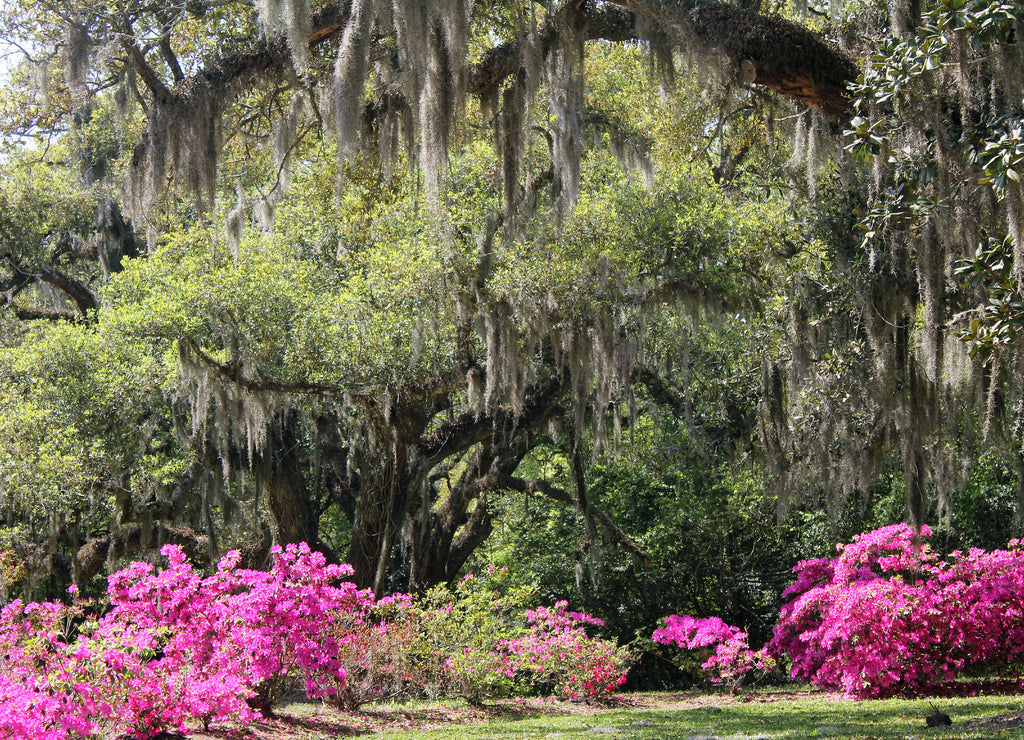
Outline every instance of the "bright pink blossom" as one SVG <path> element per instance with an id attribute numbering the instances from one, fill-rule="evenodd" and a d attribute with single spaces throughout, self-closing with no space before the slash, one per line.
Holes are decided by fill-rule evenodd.
<path id="1" fill-rule="evenodd" d="M 394 691 L 424 690 L 442 674 L 442 683 L 462 686 L 528 674 L 569 696 L 607 697 L 625 678 L 625 651 L 610 642 L 587 636 L 584 627 L 601 621 L 567 609 L 565 602 L 514 616 L 505 633 L 490 638 L 468 629 L 454 630 L 435 654 L 419 632 L 424 628 L 473 624 L 466 606 L 455 609 L 455 602 L 424 605 L 402 594 L 376 601 L 372 593 L 343 580 L 353 573 L 349 566 L 327 564 L 323 556 L 302 544 L 273 549 L 273 567 L 267 572 L 241 569 L 236 551 L 223 556 L 212 576 L 195 572 L 180 547 L 165 546 L 166 568 L 135 562 L 108 578 L 108 607 L 101 616 L 85 614 L 85 603 L 12 603 L 0 610 L 0 738 L 37 738 L 47 740 L 125 733 L 141 738 L 219 720 L 251 721 L 272 704 L 276 692 L 287 680 L 300 679 L 310 697 L 342 693 L 338 701 L 350 705 L 394 695 Z M 483 610 L 506 610 L 496 591 L 476 605 Z M 467 578 L 462 589 L 489 588 L 486 578 Z"/>
<path id="2" fill-rule="evenodd" d="M 747 650 L 743 633 L 716 620 L 695 620 L 689 617 L 669 617 L 665 628 L 655 633 L 655 639 L 689 649 L 715 645 L 715 652 L 703 667 L 740 673 L 761 658 L 789 659 L 793 677 L 859 697 L 930 694 L 950 691 L 952 679 L 966 670 L 985 670 L 993 674 L 1019 676 L 1024 656 L 1024 553 L 1019 542 L 1011 542 L 1008 550 L 956 552 L 941 562 L 924 543 L 931 532 L 926 526 L 917 532 L 902 523 L 859 535 L 849 544 L 839 545 L 837 558 L 806 560 L 796 566 L 797 581 L 783 593 L 792 599 L 782 607 L 772 640 L 758 654 Z"/>

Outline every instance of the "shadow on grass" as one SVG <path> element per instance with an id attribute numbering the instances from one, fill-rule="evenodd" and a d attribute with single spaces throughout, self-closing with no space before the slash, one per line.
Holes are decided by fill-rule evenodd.
<path id="1" fill-rule="evenodd" d="M 347 716 L 331 712 L 306 715 L 276 714 L 273 718 L 252 722 L 245 727 L 215 725 L 204 731 L 196 731 L 184 736 L 174 735 L 175 738 L 187 737 L 193 740 L 260 740 L 264 739 L 283 740 L 309 740 L 313 738 L 353 737 L 373 732 L 371 728 L 355 726 L 347 721 Z"/>
<path id="2" fill-rule="evenodd" d="M 911 700 L 851 701 L 832 695 L 802 692 L 778 693 L 763 692 L 740 697 L 691 694 L 633 695 L 610 707 L 583 706 L 544 701 L 502 702 L 482 707 L 464 705 L 424 704 L 376 706 L 348 714 L 319 705 L 291 705 L 275 720 L 257 723 L 245 729 L 216 731 L 192 736 L 214 740 L 317 740 L 366 734 L 388 739 L 444 740 L 544 738 L 567 740 L 682 740 L 699 737 L 723 740 L 828 740 L 836 739 L 875 740 L 992 740 L 996 738 L 1024 738 L 1024 713 L 1014 718 L 1009 713 L 1024 711 L 1024 697 L 1012 696 Z M 925 719 L 936 707 L 951 716 L 954 724 L 948 728 L 925 728 Z M 1007 720 L 1001 723 L 991 719 L 1000 716 Z"/>
<path id="3" fill-rule="evenodd" d="M 982 725 L 981 720 L 1021 709 L 1021 698 L 1004 696 L 966 699 L 851 701 L 829 698 L 792 701 L 759 701 L 756 697 L 748 703 L 735 703 L 672 710 L 654 709 L 632 713 L 633 717 L 651 721 L 651 728 L 627 735 L 639 739 L 694 736 L 762 738 L 776 740 L 819 738 L 871 738 L 875 740 L 891 740 L 922 737 L 967 738 L 986 740 L 996 737 L 1024 737 L 1024 727 L 1020 721 L 1010 723 L 986 722 Z M 953 722 L 951 727 L 927 728 L 925 718 L 937 707 L 950 716 Z"/>

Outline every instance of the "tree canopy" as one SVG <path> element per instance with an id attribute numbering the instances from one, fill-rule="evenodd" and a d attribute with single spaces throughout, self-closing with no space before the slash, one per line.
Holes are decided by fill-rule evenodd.
<path id="1" fill-rule="evenodd" d="M 574 555 L 580 571 L 600 572 L 601 542 L 638 564 L 657 556 L 628 521 L 651 522 L 602 490 L 615 455 L 635 456 L 654 491 L 671 478 L 710 490 L 760 491 L 760 515 L 821 503 L 831 512 L 899 488 L 909 522 L 953 521 L 952 501 L 986 448 L 996 449 L 1018 474 L 1018 519 L 1024 510 L 1016 331 L 1020 323 L 1020 6 L 986 1 L 784 7 L 702 0 L 579 0 L 483 4 L 453 0 L 120 3 L 9 3 L 0 20 L 12 64 L 0 109 L 5 138 L 0 182 L 4 349 L 0 357 L 0 500 L 7 541 L 43 573 L 85 581 L 116 558 L 174 541 L 207 558 L 241 543 L 256 564 L 271 543 L 304 542 L 354 566 L 359 585 L 418 590 L 453 579 L 504 522 L 521 521 L 507 498 L 540 496 L 579 517 Z"/>

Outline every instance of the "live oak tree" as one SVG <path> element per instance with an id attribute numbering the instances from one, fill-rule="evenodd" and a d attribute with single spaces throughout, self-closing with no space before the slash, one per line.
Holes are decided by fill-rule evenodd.
<path id="1" fill-rule="evenodd" d="M 645 313 L 708 295 L 740 305 L 751 293 L 733 280 L 737 272 L 760 265 L 766 234 L 757 207 L 729 208 L 700 244 L 689 240 L 674 221 L 684 203 L 707 222 L 708 211 L 692 201 L 700 196 L 712 207 L 719 196 L 674 182 L 648 193 L 605 173 L 623 191 L 617 195 L 582 193 L 576 210 L 554 234 L 547 227 L 502 246 L 484 283 L 477 238 L 455 238 L 439 255 L 432 216 L 418 217 L 410 193 L 375 191 L 373 226 L 347 238 L 340 253 L 332 233 L 328 255 L 316 247 L 322 236 L 287 227 L 316 208 L 309 200 L 325 193 L 297 174 L 292 190 L 277 205 L 276 245 L 267 236 L 248 237 L 234 255 L 217 233 L 193 233 L 154 253 L 113 283 L 101 331 L 176 339 L 181 380 L 176 392 L 193 420 L 189 445 L 216 450 L 214 456 L 257 480 L 273 516 L 277 537 L 317 540 L 319 522 L 348 521 L 351 533 L 320 545 L 345 544 L 343 556 L 381 587 L 396 568 L 415 587 L 451 578 L 493 527 L 487 496 L 503 490 L 535 491 L 580 509 L 596 538 L 598 528 L 641 558 L 645 555 L 607 517 L 588 503 L 581 445 L 592 429 L 598 444 L 613 448 L 628 420 L 634 387 L 660 382 L 649 364 L 659 353 Z M 568 490 L 517 474 L 520 462 L 538 445 L 562 444 L 577 472 Z M 471 224 L 487 218 L 469 206 L 452 213 Z M 339 223 L 360 223 L 362 202 Z M 360 189 L 359 173 L 350 172 L 350 188 Z M 609 159 L 597 156 L 592 164 L 608 169 Z M 320 256 L 294 257 L 303 250 L 321 251 Z M 484 195 L 466 190 L 466 203 Z M 500 198 L 497 187 L 483 203 Z"/>
<path id="2" fill-rule="evenodd" d="M 278 541 L 306 540 L 326 548 L 318 529 L 327 512 L 351 524 L 345 553 L 362 581 L 381 587 L 396 567 L 414 588 L 450 578 L 492 527 L 486 502 L 489 490 L 538 487 L 585 512 L 590 537 L 600 525 L 627 548 L 642 554 L 608 519 L 588 504 L 580 447 L 586 429 L 593 425 L 601 440 L 618 436 L 621 414 L 605 415 L 609 405 L 623 401 L 637 371 L 643 307 L 709 295 L 720 304 L 731 300 L 729 255 L 696 248 L 659 223 L 647 244 L 614 223 L 627 198 L 611 208 L 595 198 L 595 214 L 568 212 L 579 196 L 579 140 L 564 148 L 552 168 L 542 139 L 528 141 L 529 118 L 500 134 L 508 163 L 495 185 L 439 181 L 436 159 L 447 156 L 447 140 L 431 156 L 401 90 L 391 92 L 396 111 L 410 115 L 411 150 L 427 182 L 425 203 L 396 175 L 360 174 L 351 143 L 339 134 L 337 148 L 347 154 L 344 197 L 372 190 L 344 223 L 372 224 L 377 234 L 335 233 L 320 260 L 271 259 L 270 237 L 244 231 L 250 217 L 268 229 L 271 209 L 287 220 L 289 203 L 281 181 L 334 168 L 303 141 L 328 106 L 338 120 L 344 95 L 324 107 L 307 90 L 314 74 L 312 60 L 297 84 L 265 71 L 271 83 L 238 100 L 243 111 L 284 101 L 292 110 L 274 132 L 280 145 L 267 156 L 274 179 L 269 191 L 247 186 L 240 167 L 237 203 L 225 215 L 226 237 L 200 230 L 179 238 L 112 282 L 95 327 L 102 337 L 175 341 L 179 378 L 168 394 L 179 442 L 193 459 L 181 485 L 135 490 L 120 524 L 142 517 L 182 518 L 181 506 L 167 505 L 189 483 L 199 493 L 188 505 L 213 541 L 209 507 L 226 510 L 233 495 L 252 484 L 266 500 Z M 203 109 L 227 104 L 223 96 L 199 91 L 211 78 L 200 73 L 163 92 L 141 48 L 120 35 L 128 65 L 117 72 L 130 93 L 133 74 L 151 89 L 145 128 L 128 168 L 130 210 L 136 223 L 166 238 L 182 223 L 162 185 L 164 170 L 185 182 L 198 210 L 213 207 L 221 112 Z M 551 439 L 548 425 L 560 421 L 578 473 L 572 492 L 515 477 L 517 465 L 539 441 Z M 88 92 L 111 81 L 84 75 L 79 81 L 67 76 L 67 103 L 126 117 L 123 126 L 132 130 L 131 110 L 109 111 L 110 102 Z M 605 131 L 624 158 L 644 166 L 643 142 L 597 117 L 591 128 Z M 267 132 L 260 119 L 241 123 L 227 151 L 242 152 Z M 440 202 L 465 196 L 463 212 L 440 215 Z M 332 178 L 292 190 L 317 194 L 333 191 Z M 183 239 L 195 239 L 208 261 L 182 254 Z M 276 46 L 278 73 L 301 62 Z M 561 214 L 530 221 L 532 211 L 548 202 Z M 543 168 L 517 183 L 519 161 Z M 640 246 L 624 255 L 607 231 Z M 741 244 L 763 245 L 766 231 L 755 239 L 733 231 Z M 371 108 L 364 113 L 380 126 L 395 126 Z M 176 77 L 163 41 L 153 47 Z M 60 58 L 70 67 L 76 52 L 68 43 Z M 718 268 L 717 274 L 700 275 L 701 260 Z M 541 18 L 538 28 L 556 28 L 555 20 Z M 650 204 L 674 197 L 671 187 Z M 592 286 L 576 297 L 578 284 Z"/>
<path id="3" fill-rule="evenodd" d="M 139 343 L 163 363 L 174 346 L 163 402 L 188 470 L 177 485 L 129 491 L 131 518 L 175 521 L 187 509 L 215 552 L 219 517 L 249 495 L 265 499 L 276 540 L 343 546 L 362 584 L 420 587 L 451 578 L 493 526 L 487 495 L 498 490 L 535 491 L 572 504 L 582 513 L 590 540 L 601 528 L 640 558 L 645 554 L 588 500 L 585 455 L 615 438 L 638 392 L 671 406 L 673 373 L 658 372 L 657 341 L 647 332 L 646 313 L 685 305 L 692 312 L 756 308 L 770 256 L 806 255 L 786 297 L 792 343 L 765 349 L 759 439 L 774 467 L 777 494 L 819 485 L 844 493 L 865 487 L 889 451 L 901 450 L 911 520 L 922 520 L 928 462 L 961 398 L 949 392 L 949 377 L 986 378 L 983 367 L 945 369 L 950 294 L 963 295 L 950 279 L 953 261 L 974 245 L 970 235 L 935 241 L 948 199 L 969 197 L 952 185 L 974 165 L 950 159 L 950 141 L 997 116 L 1012 133 L 1011 78 L 988 72 L 988 48 L 1019 59 L 1014 33 L 990 34 L 990 4 L 940 6 L 933 18 L 955 18 L 947 39 L 914 4 L 894 4 L 869 28 L 836 25 L 819 30 L 731 3 L 649 1 L 473 4 L 466 0 L 242 3 L 194 1 L 167 4 L 24 3 L 4 11 L 4 35 L 25 51 L 3 111 L 6 130 L 61 142 L 97 212 L 91 223 L 11 225 L 2 232 L 7 260 L 5 299 L 18 318 L 74 319 L 116 344 Z M 687 132 L 691 141 L 711 138 L 713 199 L 686 184 L 700 170 L 678 166 L 646 194 L 583 155 L 595 136 L 650 179 L 650 150 L 667 148 L 621 118 L 587 107 L 587 46 L 599 41 L 642 45 L 667 88 L 680 64 L 706 72 L 724 92 L 722 109 Z M 788 171 L 821 202 L 818 243 L 767 213 L 687 224 L 672 211 L 731 207 L 768 139 L 732 140 L 745 118 L 764 130 L 787 117 L 811 177 Z M 574 476 L 568 489 L 518 477 L 519 465 L 537 445 L 560 441 Z M 849 125 L 878 165 L 870 180 L 842 153 L 828 160 L 826 142 Z M 908 180 L 925 187 L 941 207 L 890 206 Z M 879 43 L 872 33 L 904 40 L 879 52 L 856 88 L 861 62 Z M 148 255 L 101 291 L 102 276 L 141 251 Z M 844 240 L 858 209 L 868 214 L 864 243 Z M 987 372 L 989 405 L 996 408 L 1007 373 Z M 763 89 L 779 94 L 790 108 L 763 103 Z M 961 70 L 960 87 L 945 96 L 951 69 Z M 991 21 L 1007 30 L 1015 21 L 1009 11 Z M 888 69 L 903 54 L 909 73 Z M 1000 199 L 998 171 L 986 190 Z M 260 537 L 257 515 L 242 527 Z M 912 139 L 893 147 L 886 132 Z M 1012 225 L 1014 200 L 1000 211 Z M 884 132 L 870 115 L 893 120 Z M 903 163 L 905 149 L 924 163 Z"/>

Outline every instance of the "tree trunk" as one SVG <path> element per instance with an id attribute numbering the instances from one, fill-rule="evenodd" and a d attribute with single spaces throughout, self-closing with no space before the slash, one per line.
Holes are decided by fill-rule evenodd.
<path id="1" fill-rule="evenodd" d="M 381 591 L 385 585 L 392 543 L 392 532 L 396 506 L 408 498 L 399 488 L 406 462 L 404 450 L 393 437 L 390 445 L 380 445 L 360 460 L 360 489 L 357 494 L 352 524 L 352 537 L 347 558 L 354 570 L 354 582 L 361 587 L 371 587 L 376 591 Z"/>
<path id="2" fill-rule="evenodd" d="M 452 580 L 462 563 L 453 568 L 451 558 L 453 543 L 461 528 L 470 526 L 471 515 L 466 514 L 474 500 L 480 508 L 485 476 L 494 462 L 494 454 L 489 445 L 480 444 L 442 504 L 435 509 L 432 504 L 438 493 L 432 491 L 429 499 L 418 502 L 410 532 L 411 548 L 409 586 L 410 591 L 422 591 L 434 585 Z M 485 503 L 477 519 L 482 520 L 486 507 Z M 480 521 L 477 526 L 487 528 L 486 524 Z"/>
<path id="3" fill-rule="evenodd" d="M 291 421 L 284 421 L 272 431 L 266 449 L 253 458 L 252 465 L 258 484 L 266 498 L 266 502 L 271 517 L 274 542 L 279 545 L 306 542 L 314 550 L 322 549 L 319 539 L 319 529 L 317 517 L 306 485 L 298 452 L 298 444 Z"/>

